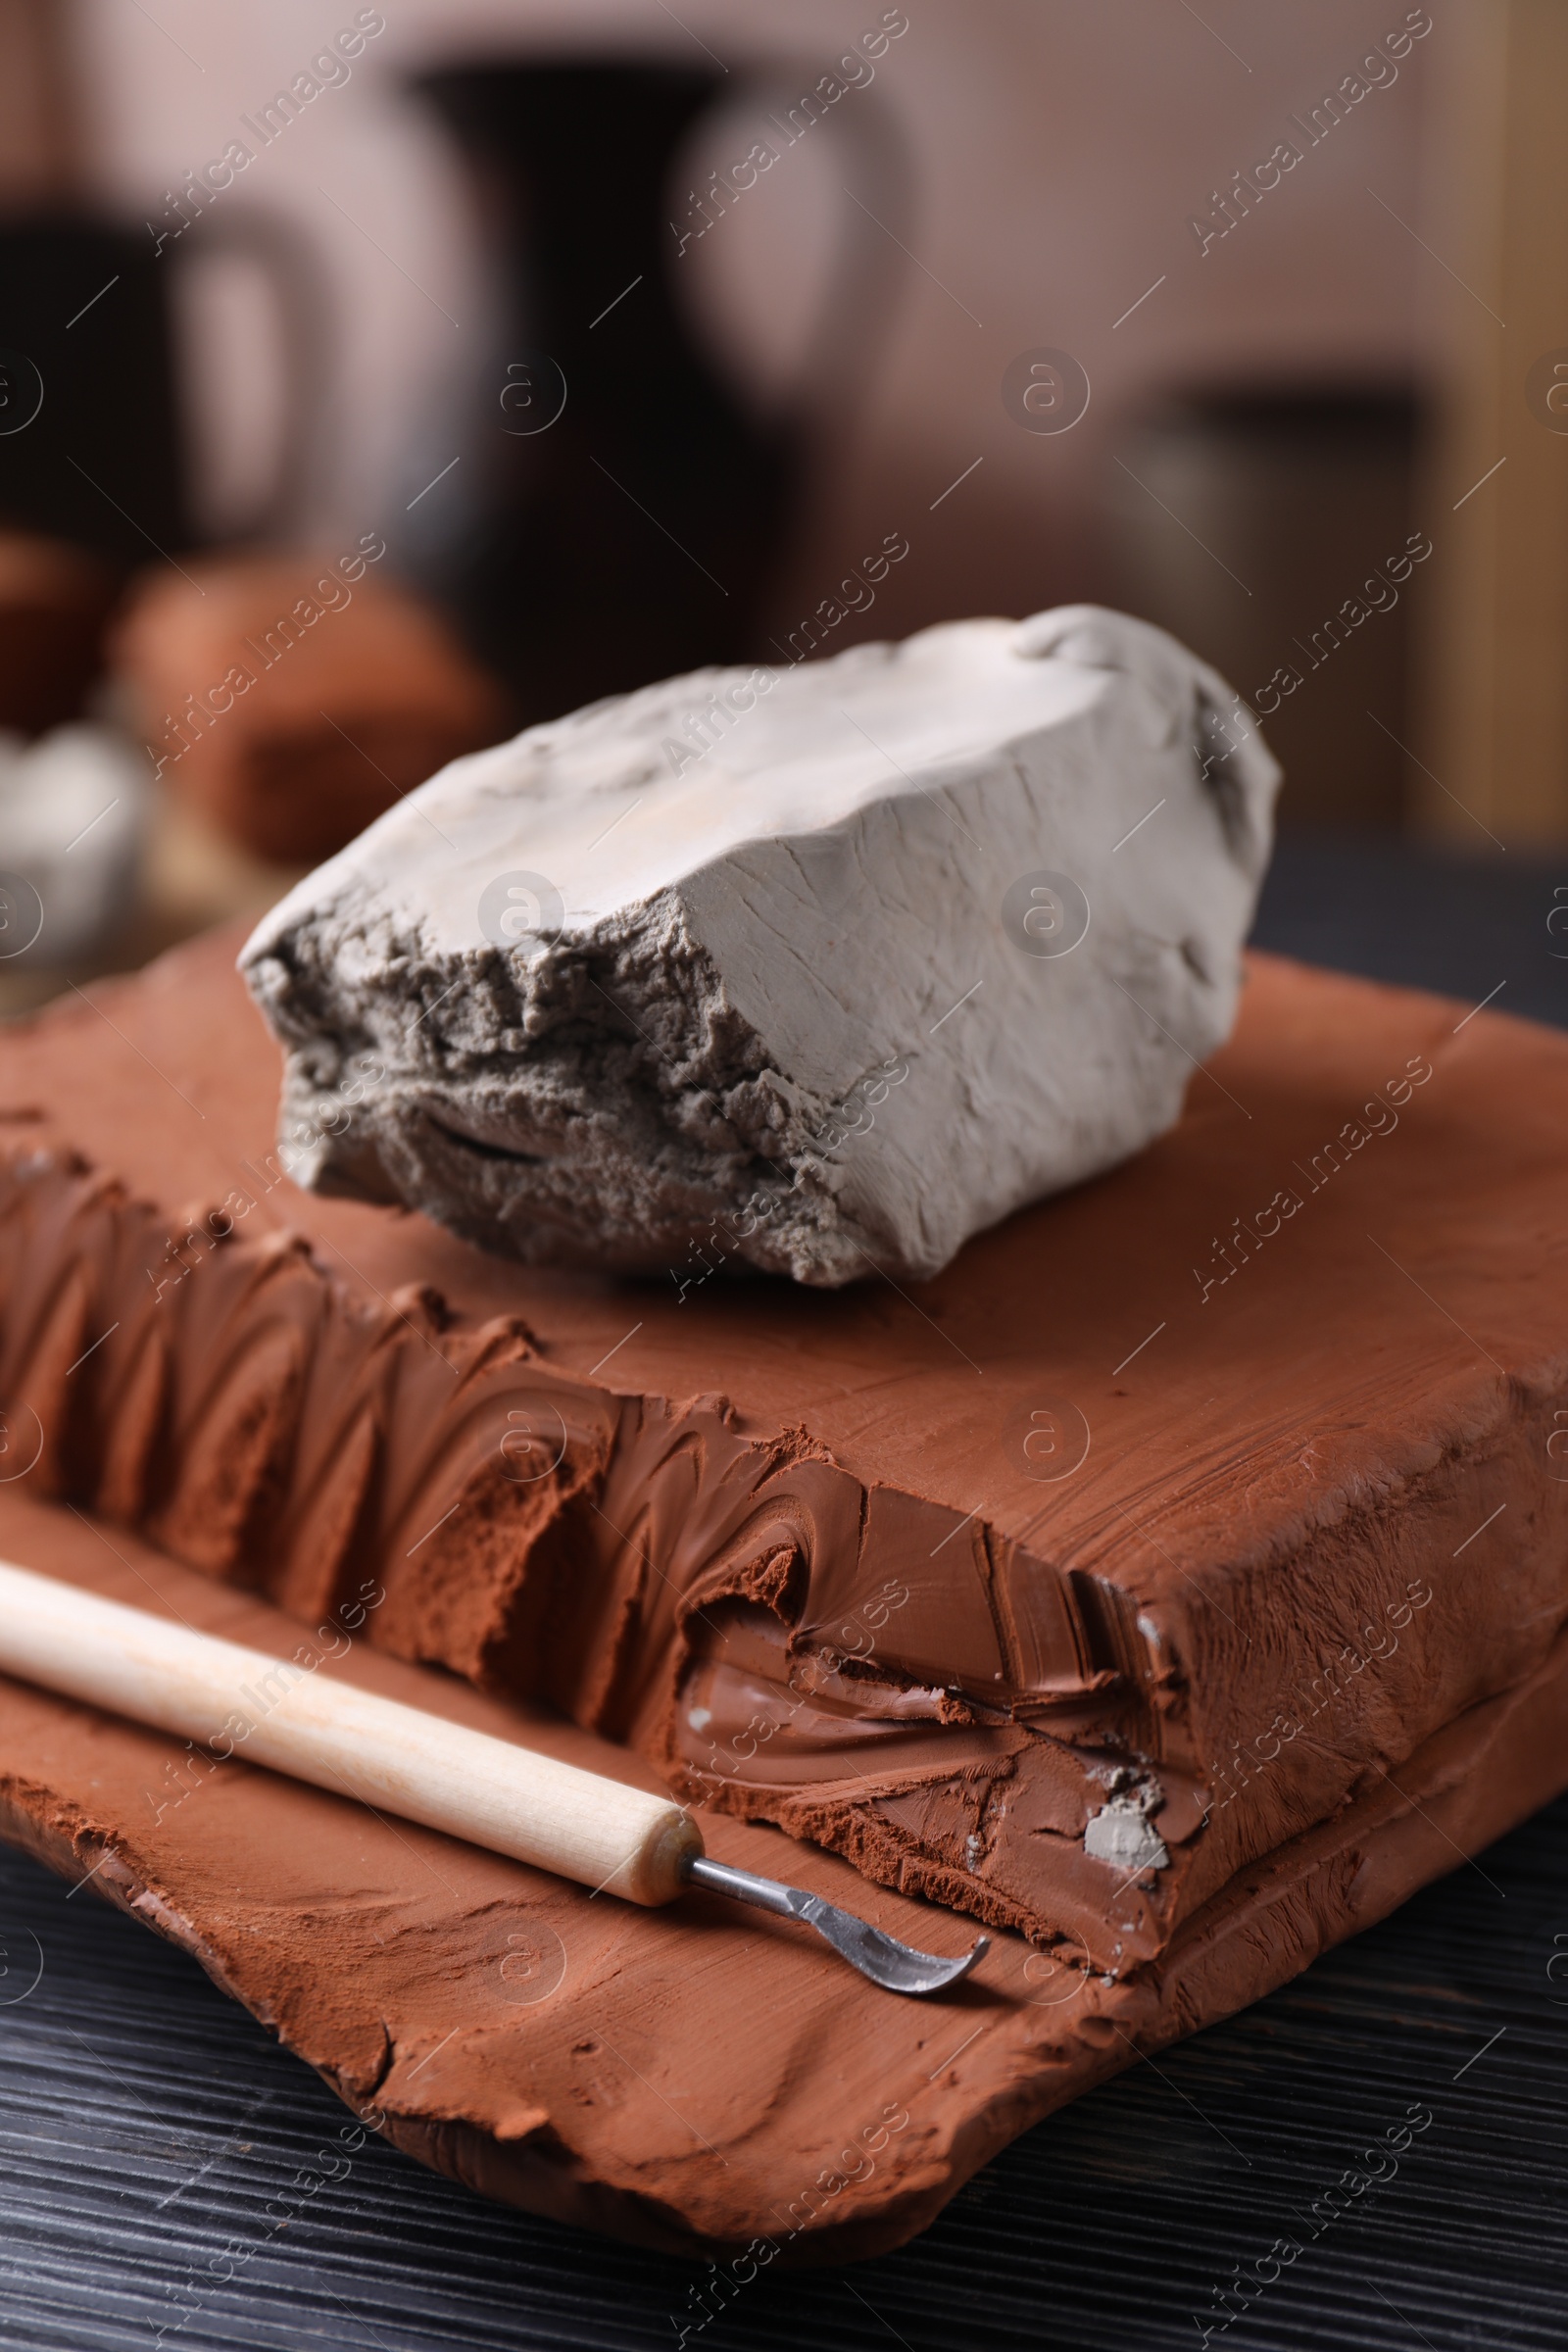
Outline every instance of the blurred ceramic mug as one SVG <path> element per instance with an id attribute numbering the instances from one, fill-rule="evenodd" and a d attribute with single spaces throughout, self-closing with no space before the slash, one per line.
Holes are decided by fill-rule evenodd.
<path id="1" fill-rule="evenodd" d="M 93 551 L 119 569 L 176 554 L 201 539 L 192 488 L 193 386 L 176 318 L 197 258 L 244 263 L 264 275 L 270 290 L 282 412 L 270 476 L 222 533 L 228 539 L 268 539 L 287 533 L 307 498 L 327 362 L 327 302 L 318 267 L 306 241 L 270 211 L 233 200 L 205 212 L 172 201 L 159 221 L 128 228 L 76 213 L 36 213 L 0 223 L 0 526 L 35 532 Z"/>

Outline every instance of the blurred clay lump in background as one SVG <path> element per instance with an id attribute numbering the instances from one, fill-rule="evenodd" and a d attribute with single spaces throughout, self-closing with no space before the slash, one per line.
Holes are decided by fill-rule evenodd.
<path id="1" fill-rule="evenodd" d="M 437 613 L 407 590 L 370 573 L 385 544 L 371 532 L 342 555 L 228 558 L 193 564 L 190 577 L 155 572 L 135 592 L 113 639 L 112 658 L 157 772 L 231 839 L 258 856 L 281 863 L 310 863 L 332 854 L 397 799 L 452 758 L 491 742 L 508 724 L 503 690 L 469 659 Z"/>
<path id="2" fill-rule="evenodd" d="M 109 569 L 93 557 L 64 541 L 27 532 L 0 528 L 0 727 L 30 737 L 77 716 L 100 663 L 101 637 L 118 583 Z"/>

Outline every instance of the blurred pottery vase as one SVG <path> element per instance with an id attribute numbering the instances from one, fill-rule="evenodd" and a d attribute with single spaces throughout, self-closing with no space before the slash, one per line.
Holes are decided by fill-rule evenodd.
<path id="1" fill-rule="evenodd" d="M 706 351 L 688 320 L 668 220 L 670 170 L 693 125 L 718 93 L 735 88 L 719 73 L 628 63 L 553 61 L 442 71 L 417 83 L 455 140 L 473 178 L 499 310 L 493 377 L 478 389 L 466 441 L 472 528 L 449 561 L 446 587 L 469 640 L 513 689 L 529 722 L 701 664 L 755 658 L 761 646 L 759 600 L 770 577 L 801 466 L 799 433 L 759 420 Z"/>

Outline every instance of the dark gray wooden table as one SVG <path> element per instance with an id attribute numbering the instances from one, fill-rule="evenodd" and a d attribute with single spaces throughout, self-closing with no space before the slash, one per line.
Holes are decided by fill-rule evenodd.
<path id="1" fill-rule="evenodd" d="M 1011 2345 L 1064 2352 L 1164 2352 L 1211 2341 L 1235 2352 L 1557 2348 L 1568 2342 L 1568 1798 L 1250 2011 L 1132 2071 L 1025 2136 L 975 2180 L 923 2238 L 897 2255 L 838 2272 L 759 2277 L 700 2331 L 691 2329 L 703 2272 L 488 2206 L 372 2139 L 345 2172 L 317 2153 L 338 2143 L 341 2107 L 182 1956 L 14 1853 L 0 1861 L 0 2344 L 92 2352 L 476 2347 L 676 2347 L 682 2338 L 708 2352 L 809 2345 L 830 2352 Z M 1547 930 L 1559 872 L 1512 852 L 1476 867 L 1396 847 L 1305 840 L 1285 844 L 1265 897 L 1259 941 L 1319 961 L 1430 986 L 1536 1017 L 1568 1022 L 1568 940 Z"/>

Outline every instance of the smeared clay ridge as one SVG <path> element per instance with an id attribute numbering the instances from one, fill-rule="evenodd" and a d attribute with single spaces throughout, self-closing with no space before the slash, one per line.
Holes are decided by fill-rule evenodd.
<path id="1" fill-rule="evenodd" d="M 900 1550 L 872 1540 L 865 1488 L 803 1433 L 744 1431 L 724 1400 L 621 1396 L 550 1366 L 515 1317 L 473 1326 L 425 1288 L 367 1303 L 319 1266 L 303 1235 L 241 1240 L 227 1215 L 191 1218 L 182 1242 L 151 1208 L 69 1152 L 37 1143 L 0 1167 L 0 1394 L 34 1415 L 46 1434 L 33 1489 L 134 1525 L 205 1574 L 266 1593 L 304 1618 L 331 1617 L 373 1580 L 384 1594 L 368 1629 L 376 1644 L 494 1689 L 543 1698 L 591 1729 L 633 1742 L 671 1781 L 742 1817 L 777 1822 L 850 1856 L 871 1878 L 961 1907 L 998 1926 L 1098 1945 L 1095 1871 L 1075 1868 L 1070 1836 L 1048 1867 L 994 1886 L 964 1865 L 973 1808 L 998 1776 L 1035 1772 L 1083 1783 L 1085 1754 L 1108 1740 L 1118 1756 L 1138 1727 L 1129 1678 L 1099 1658 L 1068 1583 L 1061 1580 L 1059 1651 L 1047 1686 L 985 1689 L 982 1717 L 958 1688 L 927 1689 L 928 1673 L 899 1655 L 898 1613 L 909 1594 L 895 1573 Z M 741 1653 L 776 1674 L 758 1694 L 819 1725 L 813 1752 L 782 1785 L 755 1785 L 690 1725 L 696 1694 L 735 1670 L 724 1661 Z M 833 1579 L 842 1614 L 867 1607 L 886 1637 L 872 1664 L 841 1655 L 812 1592 Z M 922 1838 L 895 1817 L 921 1788 L 972 1790 Z M 1137 1943 L 1157 1949 L 1172 1917 L 1151 1878 Z M 861 1745 L 881 1717 L 901 1753 L 884 1768 Z M 1027 1580 L 1052 1578 L 1045 1560 L 1019 1563 Z M 891 1496 L 919 1525 L 916 1496 Z M 842 1570 L 858 1563 L 847 1609 Z M 1044 1723 L 1060 1714 L 1069 1746 Z"/>

